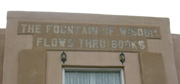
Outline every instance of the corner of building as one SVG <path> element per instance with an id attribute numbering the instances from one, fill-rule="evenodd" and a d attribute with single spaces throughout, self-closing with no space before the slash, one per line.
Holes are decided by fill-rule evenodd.
<path id="1" fill-rule="evenodd" d="M 179 47 L 180 43 L 180 35 L 178 34 L 173 34 L 171 35 L 172 37 L 173 45 L 174 51 L 175 61 L 177 74 L 178 78 L 178 82 L 180 83 L 180 65 L 179 67 L 180 63 L 180 45 Z"/>
<path id="2" fill-rule="evenodd" d="M 4 53 L 5 39 L 5 29 L 0 29 L 0 84 L 2 84 L 2 80 L 3 70 L 3 63 Z"/>

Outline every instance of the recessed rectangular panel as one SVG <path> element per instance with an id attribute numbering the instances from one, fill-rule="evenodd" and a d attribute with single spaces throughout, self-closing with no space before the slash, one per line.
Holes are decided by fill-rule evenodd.
<path id="1" fill-rule="evenodd" d="M 45 84 L 45 80 L 46 74 L 45 76 L 46 66 L 46 51 L 44 50 L 23 50 L 20 52 L 20 56 L 19 71 L 19 83 L 17 84 Z"/>
<path id="2" fill-rule="evenodd" d="M 69 23 L 45 22 L 35 22 L 23 21 L 19 21 L 18 24 L 18 35 L 33 35 L 33 48 L 43 48 L 51 50 L 71 50 L 100 51 L 138 51 L 147 51 L 148 48 L 146 39 L 160 39 L 161 37 L 160 31 L 160 27 L 158 26 L 130 25 L 107 24 L 79 23 Z"/>
<path id="3" fill-rule="evenodd" d="M 142 74 L 143 84 L 164 84 L 166 83 L 165 74 L 164 65 L 162 55 L 161 53 L 144 52 L 143 52 L 140 52 L 140 61 Z"/>

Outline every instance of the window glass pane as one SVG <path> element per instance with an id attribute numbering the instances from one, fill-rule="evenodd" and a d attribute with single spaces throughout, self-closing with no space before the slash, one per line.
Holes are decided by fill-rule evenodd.
<path id="1" fill-rule="evenodd" d="M 66 71 L 65 74 L 65 84 L 120 84 L 120 72 L 108 72 L 110 71 L 106 72 L 99 72 L 101 71 L 95 72 L 88 72 L 72 71 Z"/>

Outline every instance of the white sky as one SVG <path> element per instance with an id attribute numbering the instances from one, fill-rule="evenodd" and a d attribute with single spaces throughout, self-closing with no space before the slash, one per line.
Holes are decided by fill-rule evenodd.
<path id="1" fill-rule="evenodd" d="M 56 12 L 61 12 L 80 13 L 89 13 L 102 14 L 119 15 L 123 15 L 142 16 L 161 17 L 166 17 L 170 18 L 170 22 L 171 32 L 173 33 L 180 34 L 180 31 L 178 23 L 180 24 L 180 0 L 3 0 L 1 1 L 0 2 L 0 28 L 5 28 L 6 26 L 6 19 L 7 11 L 37 11 Z"/>

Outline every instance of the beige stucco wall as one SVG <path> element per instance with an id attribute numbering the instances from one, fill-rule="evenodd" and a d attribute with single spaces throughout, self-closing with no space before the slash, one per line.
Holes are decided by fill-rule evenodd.
<path id="1" fill-rule="evenodd" d="M 3 64 L 4 52 L 5 38 L 5 29 L 0 29 L 0 84 L 2 84 L 2 80 L 3 72 Z"/>
<path id="2" fill-rule="evenodd" d="M 174 34 L 172 34 L 173 45 L 174 49 L 175 60 L 177 72 L 179 83 L 180 84 L 180 65 L 179 67 L 180 63 L 180 35 Z"/>
<path id="3" fill-rule="evenodd" d="M 66 54 L 68 55 L 66 65 L 71 65 L 92 66 L 110 66 L 114 67 L 118 66 L 122 66 L 119 60 L 119 52 L 112 53 L 106 52 L 79 52 L 67 51 Z M 61 84 L 62 75 L 56 75 L 58 74 L 62 74 L 62 67 L 54 67 L 57 66 L 61 66 L 62 64 L 62 62 L 60 60 L 60 53 L 62 52 L 56 51 L 48 51 L 47 60 L 47 78 L 46 83 L 49 84 L 53 83 L 57 84 Z M 126 55 L 126 60 L 127 60 L 125 64 L 125 74 L 126 84 L 133 84 L 131 83 L 138 84 L 142 84 L 141 76 L 140 71 L 140 67 L 138 54 L 136 53 L 125 53 Z"/>
<path id="4" fill-rule="evenodd" d="M 7 19 L 6 39 L 5 50 L 3 78 L 3 84 L 18 84 L 18 74 L 19 54 L 21 50 L 28 49 L 32 49 L 32 36 L 30 35 L 17 35 L 18 21 L 27 21 L 54 22 L 68 22 L 85 23 L 108 24 L 118 24 L 137 25 L 156 26 L 160 26 L 161 32 L 161 39 L 148 39 L 148 51 L 151 52 L 155 52 L 162 53 L 165 70 L 166 80 L 167 84 L 178 84 L 178 81 L 176 69 L 174 57 L 173 44 L 170 32 L 169 23 L 169 19 L 167 18 L 159 18 L 145 17 L 123 16 L 100 15 L 92 14 L 77 14 L 55 13 L 50 13 L 30 12 L 8 12 Z M 73 51 L 65 51 L 68 56 L 67 63 L 66 61 L 65 65 L 73 65 L 96 66 L 122 66 L 122 65 L 119 60 L 119 56 L 120 52 L 95 52 L 87 51 L 89 52 Z M 63 51 L 48 51 L 47 54 L 47 63 L 46 80 L 46 84 L 62 84 L 60 80 L 62 79 L 62 63 L 60 60 L 60 53 Z M 125 69 L 125 80 L 126 84 L 142 84 L 142 83 L 138 53 L 126 52 L 125 51 L 126 57 L 126 61 L 124 65 Z"/>

